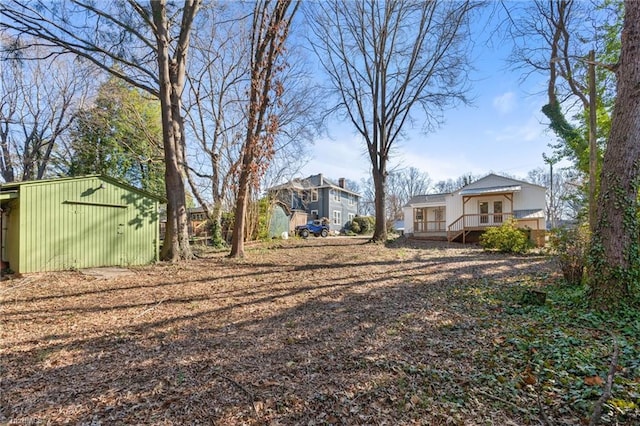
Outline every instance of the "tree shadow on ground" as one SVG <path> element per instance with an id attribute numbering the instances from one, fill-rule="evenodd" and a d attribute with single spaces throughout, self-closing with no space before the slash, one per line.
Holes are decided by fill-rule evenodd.
<path id="1" fill-rule="evenodd" d="M 474 352 L 492 344 L 495 308 L 488 302 L 472 306 L 464 296 L 479 290 L 492 293 L 488 281 L 497 288 L 515 285 L 530 274 L 549 273 L 548 259 L 486 255 L 478 251 L 461 253 L 432 248 L 402 249 L 374 248 L 344 244 L 337 247 L 298 247 L 293 257 L 274 250 L 273 259 L 256 259 L 242 263 L 226 261 L 193 262 L 172 274 L 141 275 L 135 283 L 122 278 L 110 283 L 87 283 L 60 287 L 58 296 L 30 295 L 28 289 L 3 300 L 3 327 L 15 334 L 0 349 L 3 359 L 0 406 L 0 421 L 38 421 L 115 424 L 272 424 L 367 424 L 423 422 L 436 425 L 456 415 L 481 421 L 469 393 L 471 377 L 483 367 L 474 364 Z M 515 414 L 494 406 L 484 419 L 514 419 Z M 330 263 L 307 263 L 300 260 L 311 254 L 340 259 Z"/>

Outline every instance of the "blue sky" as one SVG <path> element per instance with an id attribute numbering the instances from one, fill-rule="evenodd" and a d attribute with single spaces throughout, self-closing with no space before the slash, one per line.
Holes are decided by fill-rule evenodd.
<path id="1" fill-rule="evenodd" d="M 493 172 L 524 178 L 530 170 L 545 166 L 542 157 L 543 152 L 550 153 L 549 143 L 555 142 L 555 137 L 548 129 L 541 108 L 546 102 L 544 76 L 532 76 L 521 82 L 521 71 L 509 71 L 506 61 L 511 47 L 502 43 L 499 48 L 487 47 L 482 39 L 477 42 L 473 53 L 475 70 L 471 72 L 471 89 L 468 96 L 474 100 L 471 106 L 459 106 L 444 112 L 445 123 L 438 129 L 430 134 L 421 133 L 419 128 L 409 131 L 409 137 L 398 144 L 391 160 L 391 167 L 414 167 L 429 174 L 434 183 L 441 180 L 455 179 L 464 174 L 484 175 Z M 304 176 L 319 173 L 331 178 L 345 177 L 357 181 L 370 175 L 369 160 L 365 153 L 365 144 L 353 131 L 349 123 L 332 122 L 330 126 L 331 138 L 325 137 L 317 140 L 312 149 L 312 160 L 301 170 Z"/>

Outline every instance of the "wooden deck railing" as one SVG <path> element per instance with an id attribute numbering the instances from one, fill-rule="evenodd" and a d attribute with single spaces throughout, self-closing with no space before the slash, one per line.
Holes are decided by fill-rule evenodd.
<path id="1" fill-rule="evenodd" d="M 448 227 L 447 232 L 447 237 L 450 242 L 463 233 L 475 230 L 482 230 L 491 227 L 500 226 L 504 222 L 512 218 L 514 214 L 510 213 L 494 213 L 490 214 L 466 214 L 461 216 Z"/>
<path id="2" fill-rule="evenodd" d="M 422 221 L 414 222 L 414 232 L 424 233 L 429 232 L 442 232 L 446 231 L 446 223 L 445 219 L 440 221 Z"/>

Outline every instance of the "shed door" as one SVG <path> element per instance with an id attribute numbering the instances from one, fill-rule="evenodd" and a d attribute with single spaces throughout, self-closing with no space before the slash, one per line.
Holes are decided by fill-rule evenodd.
<path id="1" fill-rule="evenodd" d="M 125 209 L 118 207 L 95 205 L 78 205 L 74 206 L 74 242 L 69 248 L 76 268 L 120 265 L 122 257 L 122 252 L 125 228 Z"/>

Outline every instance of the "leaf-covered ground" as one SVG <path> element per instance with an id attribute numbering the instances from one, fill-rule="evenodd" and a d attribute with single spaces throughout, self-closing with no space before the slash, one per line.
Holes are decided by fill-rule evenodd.
<path id="1" fill-rule="evenodd" d="M 252 245 L 245 260 L 233 260 L 220 253 L 179 265 L 163 264 L 135 269 L 132 275 L 101 279 L 76 272 L 37 274 L 0 282 L 0 423 L 41 424 L 94 424 L 344 425 L 451 424 L 469 425 L 586 424 L 603 390 L 613 350 L 612 335 L 617 338 L 619 352 L 612 399 L 603 406 L 603 424 L 639 424 L 640 352 L 638 346 L 639 318 L 616 319 L 607 330 L 602 329 L 603 320 L 571 309 L 571 293 L 555 301 L 552 291 L 544 307 L 519 305 L 524 290 L 551 288 L 559 279 L 552 259 L 541 255 L 513 256 L 485 253 L 476 247 L 401 240 L 387 246 L 370 244 L 359 238 L 311 239 Z"/>

